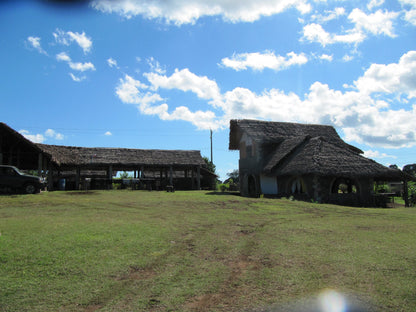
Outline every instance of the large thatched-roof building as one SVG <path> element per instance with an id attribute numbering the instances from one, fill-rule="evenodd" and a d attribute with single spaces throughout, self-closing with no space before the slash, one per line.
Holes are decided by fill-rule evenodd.
<path id="1" fill-rule="evenodd" d="M 176 189 L 200 189 L 201 187 L 210 188 L 215 180 L 216 176 L 205 168 L 205 162 L 198 150 L 157 150 L 114 148 L 96 148 L 50 145 L 33 143 L 4 123 L 0 123 L 0 164 L 9 164 L 25 170 L 37 170 L 40 175 L 47 175 L 49 189 L 57 188 L 59 181 L 65 179 L 67 189 L 79 189 L 86 179 L 92 183 L 92 187 L 105 188 L 111 185 L 112 180 L 117 171 L 133 171 L 136 178 L 146 182 L 147 186 L 158 189 L 163 189 L 168 185 L 174 185 Z"/>
<path id="2" fill-rule="evenodd" d="M 361 150 L 344 142 L 332 126 L 249 120 L 231 120 L 229 150 L 239 150 L 240 154 L 239 166 L 241 194 L 247 196 L 257 196 L 261 194 L 266 194 L 282 196 L 291 196 L 323 202 L 365 206 L 377 204 L 373 195 L 374 181 L 406 181 L 409 177 L 400 170 L 388 168 L 362 156 Z"/>

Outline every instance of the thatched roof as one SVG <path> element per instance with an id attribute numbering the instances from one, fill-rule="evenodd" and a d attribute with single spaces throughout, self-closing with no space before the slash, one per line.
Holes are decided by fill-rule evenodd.
<path id="1" fill-rule="evenodd" d="M 353 177 L 369 177 L 381 180 L 409 180 L 408 176 L 401 171 L 389 168 L 362 156 L 361 150 L 344 142 L 332 126 L 260 121 L 254 120 L 230 120 L 230 138 L 229 149 L 238 150 L 241 138 L 244 133 L 263 148 L 264 153 L 263 158 L 264 162 L 263 173 L 271 175 L 286 176 L 306 175 L 310 174 L 324 176 Z"/>
<path id="2" fill-rule="evenodd" d="M 230 133 L 229 150 L 238 150 L 242 133 L 246 133 L 251 139 L 260 144 L 265 144 L 280 143 L 287 139 L 297 138 L 306 136 L 315 137 L 319 136 L 323 137 L 330 142 L 339 146 L 348 148 L 358 153 L 364 153 L 359 149 L 346 143 L 340 138 L 335 129 L 331 126 L 324 125 L 306 124 L 279 122 L 272 122 L 256 120 L 230 120 Z"/>
<path id="3" fill-rule="evenodd" d="M 0 152 L 3 153 L 3 161 L 6 161 L 5 158 L 13 158 L 13 156 L 9 153 L 19 153 L 19 163 L 20 161 L 19 169 L 32 169 L 37 167 L 38 163 L 38 156 L 41 151 L 39 147 L 35 144 L 29 140 L 25 138 L 22 134 L 16 131 L 3 122 L 0 122 Z M 10 159 L 6 160 L 10 163 Z"/>
<path id="4" fill-rule="evenodd" d="M 40 149 L 52 157 L 52 161 L 61 167 L 71 167 L 78 166 L 99 167 L 118 166 L 123 168 L 132 167 L 138 168 L 141 166 L 158 166 L 162 167 L 173 166 L 193 166 L 204 165 L 205 163 L 198 150 L 151 150 L 139 149 L 117 148 L 108 148 L 61 146 L 56 145 L 36 144 Z"/>
<path id="5" fill-rule="evenodd" d="M 401 180 L 405 178 L 405 174 L 399 170 L 386 167 L 374 161 L 364 157 L 348 149 L 342 148 L 330 142 L 322 137 L 307 137 L 303 140 L 298 142 L 296 147 L 292 146 L 291 150 L 282 157 L 276 158 L 274 154 L 263 170 L 266 172 L 281 176 L 293 176 L 310 174 L 324 176 L 332 176 L 356 178 L 359 177 L 370 177 L 380 180 Z"/>
<path id="6" fill-rule="evenodd" d="M 41 153 L 48 158 L 58 167 L 62 169 L 78 167 L 98 169 L 106 169 L 111 165 L 117 170 L 126 170 L 129 168 L 140 168 L 140 166 L 154 167 L 167 167 L 171 166 L 184 168 L 192 166 L 205 165 L 205 162 L 201 156 L 200 151 L 194 150 L 152 150 L 138 149 L 116 148 L 94 148 L 52 145 L 34 143 L 27 139 L 21 134 L 4 123 L 0 122 L 0 150 L 4 153 L 10 153 L 10 150 L 19 151 L 20 163 L 20 169 L 34 169 L 38 167 L 39 154 Z"/>

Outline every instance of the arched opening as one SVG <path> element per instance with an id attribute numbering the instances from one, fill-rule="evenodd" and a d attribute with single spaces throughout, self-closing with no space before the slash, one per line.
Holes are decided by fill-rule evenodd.
<path id="1" fill-rule="evenodd" d="M 349 178 L 338 178 L 332 183 L 331 193 L 336 194 L 354 194 L 358 193 L 358 187 L 354 180 Z"/>
<path id="2" fill-rule="evenodd" d="M 290 186 L 290 190 L 291 194 L 301 194 L 305 193 L 305 187 L 302 179 L 300 178 L 296 178 L 291 182 Z"/>
<path id="3" fill-rule="evenodd" d="M 249 175 L 248 180 L 248 195 L 251 197 L 257 197 L 257 190 L 255 177 L 253 175 Z"/>

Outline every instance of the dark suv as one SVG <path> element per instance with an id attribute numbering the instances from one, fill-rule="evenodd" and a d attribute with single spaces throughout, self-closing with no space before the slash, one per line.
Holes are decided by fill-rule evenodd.
<path id="1" fill-rule="evenodd" d="M 11 192 L 22 191 L 27 194 L 39 193 L 42 185 L 41 179 L 35 176 L 28 175 L 21 173 L 15 166 L 0 165 L 0 192 L 4 192 L 8 193 Z"/>

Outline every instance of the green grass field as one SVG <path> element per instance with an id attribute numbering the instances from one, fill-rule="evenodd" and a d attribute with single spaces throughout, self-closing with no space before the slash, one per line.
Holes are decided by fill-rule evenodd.
<path id="1" fill-rule="evenodd" d="M 95 191 L 91 192 L 54 192 L 31 195 L 0 196 L 0 311 L 260 311 L 283 306 L 315 296 L 325 289 L 332 289 L 358 298 L 371 305 L 374 311 L 416 311 L 416 208 L 377 209 L 371 208 L 355 208 L 273 199 L 251 199 L 228 194 L 200 192 Z"/>

